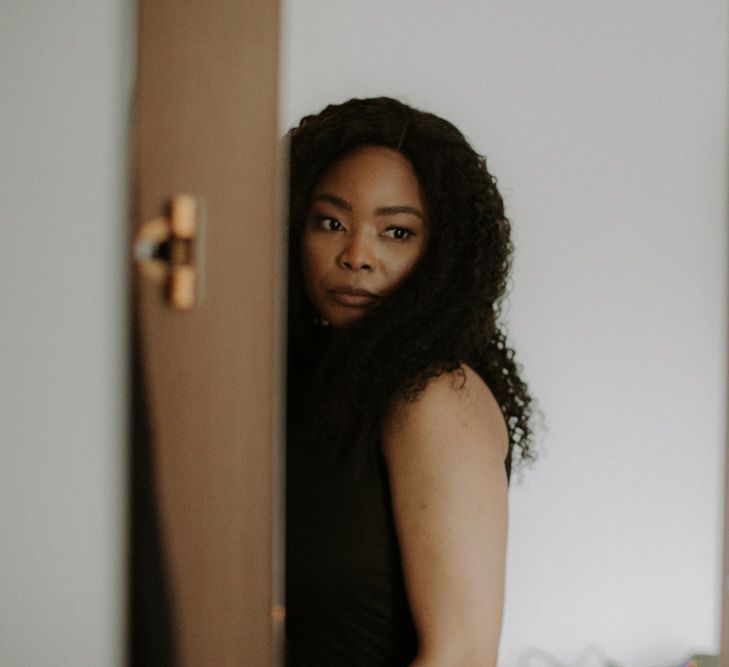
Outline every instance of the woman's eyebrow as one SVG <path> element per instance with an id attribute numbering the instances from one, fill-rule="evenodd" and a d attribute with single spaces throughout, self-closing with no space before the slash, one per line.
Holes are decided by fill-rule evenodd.
<path id="1" fill-rule="evenodd" d="M 401 214 L 408 214 L 413 215 L 424 221 L 425 217 L 421 211 L 414 207 L 406 205 L 396 205 L 392 206 L 378 207 L 374 213 L 379 216 L 391 216 Z M 352 212 L 352 207 L 350 203 L 338 196 L 325 192 L 317 194 L 313 197 L 312 202 L 322 201 L 327 202 L 339 208 L 348 212 Z"/>
<path id="2" fill-rule="evenodd" d="M 352 206 L 345 200 L 341 198 L 331 194 L 327 193 L 319 193 L 313 197 L 312 202 L 321 201 L 328 202 L 341 209 L 350 212 L 352 211 Z"/>
<path id="3" fill-rule="evenodd" d="M 413 207 L 404 205 L 398 206 L 389 206 L 376 209 L 376 215 L 381 215 L 388 216 L 400 214 L 410 214 L 424 220 L 424 216 L 422 212 Z"/>

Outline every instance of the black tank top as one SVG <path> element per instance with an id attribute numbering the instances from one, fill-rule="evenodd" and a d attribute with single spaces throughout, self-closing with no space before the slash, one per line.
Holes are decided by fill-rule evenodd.
<path id="1" fill-rule="evenodd" d="M 287 667 L 404 667 L 412 662 L 417 652 L 417 639 L 407 600 L 393 517 L 386 467 L 379 446 L 373 452 L 352 452 L 334 460 L 320 447 L 289 443 L 287 460 L 286 583 L 287 614 Z"/>

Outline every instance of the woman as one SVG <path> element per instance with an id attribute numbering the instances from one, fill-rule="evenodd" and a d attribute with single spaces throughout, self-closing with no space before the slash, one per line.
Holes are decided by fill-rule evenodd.
<path id="1" fill-rule="evenodd" d="M 287 662 L 295 666 L 337 665 L 440 667 L 495 665 L 501 621 L 507 517 L 506 496 L 512 461 L 530 459 L 530 398 L 497 321 L 509 269 L 511 246 L 502 200 L 484 161 L 451 123 L 386 97 L 331 105 L 290 132 L 290 247 L 287 508 Z"/>

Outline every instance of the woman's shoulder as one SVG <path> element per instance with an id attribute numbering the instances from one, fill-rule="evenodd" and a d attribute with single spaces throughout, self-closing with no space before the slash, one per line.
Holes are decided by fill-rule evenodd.
<path id="1" fill-rule="evenodd" d="M 393 512 L 408 596 L 421 647 L 419 664 L 495 664 L 503 598 L 504 559 L 507 524 L 507 476 L 504 464 L 507 448 L 506 426 L 495 399 L 484 381 L 467 365 L 432 378 L 415 400 L 404 400 L 394 407 L 383 444 L 391 492 Z"/>
<path id="2" fill-rule="evenodd" d="M 402 454 L 405 449 L 410 453 L 435 447 L 439 449 L 457 447 L 462 450 L 472 447 L 486 447 L 505 459 L 508 451 L 508 431 L 502 414 L 494 395 L 479 374 L 470 365 L 462 364 L 457 370 L 442 373 L 429 379 L 422 391 L 413 398 L 397 400 L 392 407 L 385 422 L 383 434 L 383 448 L 387 457 L 389 449 L 396 447 Z"/>

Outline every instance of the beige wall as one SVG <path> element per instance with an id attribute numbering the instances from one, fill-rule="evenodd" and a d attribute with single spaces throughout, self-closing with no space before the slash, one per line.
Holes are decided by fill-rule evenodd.
<path id="1" fill-rule="evenodd" d="M 99 667 L 122 664 L 125 440 L 125 362 L 126 152 L 133 69 L 133 3 L 125 0 L 23 2 L 11 0 L 0 9 L 0 56 L 2 79 L 0 138 L 0 234 L 1 242 L 0 396 L 0 665 Z"/>

